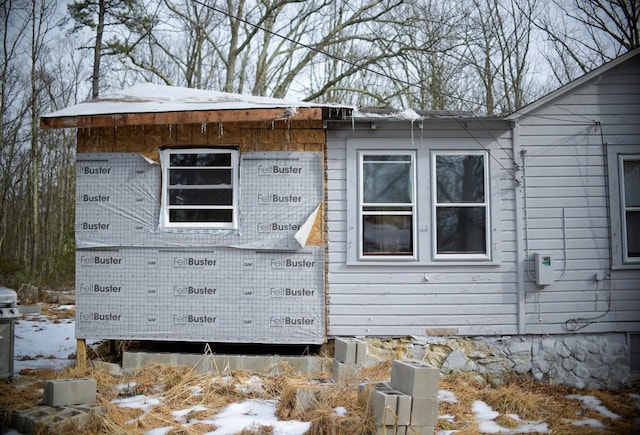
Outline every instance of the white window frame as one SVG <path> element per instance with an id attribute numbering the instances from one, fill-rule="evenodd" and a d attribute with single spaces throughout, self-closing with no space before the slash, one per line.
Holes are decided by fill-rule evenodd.
<path id="1" fill-rule="evenodd" d="M 432 220 L 431 225 L 432 229 L 432 255 L 435 260 L 489 260 L 491 257 L 491 204 L 490 205 L 491 190 L 489 184 L 489 154 L 485 151 L 457 150 L 435 150 L 431 152 L 431 194 Z M 440 207 L 484 207 L 485 229 L 484 233 L 485 239 L 485 253 L 439 253 L 437 249 L 438 244 L 437 225 L 437 209 Z M 438 203 L 437 194 L 437 179 L 436 162 L 438 156 L 470 156 L 482 156 L 483 160 L 483 180 L 484 198 L 483 202 L 465 203 Z"/>
<path id="2" fill-rule="evenodd" d="M 414 151 L 390 150 L 359 150 L 358 155 L 358 245 L 359 258 L 362 260 L 398 260 L 402 261 L 413 260 L 417 259 L 417 250 L 416 223 L 417 219 L 416 206 L 416 156 Z M 376 203 L 368 204 L 364 203 L 364 162 L 366 156 L 406 156 L 410 157 L 411 177 L 410 176 L 411 188 L 411 203 Z M 412 254 L 364 254 L 364 226 L 363 222 L 364 216 L 373 214 L 390 216 L 397 215 L 411 215 L 411 238 Z M 381 210 L 373 211 L 365 211 L 364 208 L 377 206 L 384 208 L 385 207 L 396 207 L 403 206 L 411 209 L 409 211 L 385 211 Z"/>
<path id="3" fill-rule="evenodd" d="M 338 231 L 334 236 L 338 242 L 344 236 L 346 264 L 350 266 L 456 266 L 499 266 L 502 261 L 502 215 L 501 203 L 505 196 L 509 197 L 513 189 L 502 190 L 502 179 L 508 176 L 492 153 L 498 146 L 495 140 L 482 140 L 480 145 L 477 140 L 461 138 L 425 138 L 417 141 L 409 137 L 399 137 L 394 134 L 383 137 L 355 137 L 345 138 L 346 153 L 345 181 L 346 185 L 345 210 L 346 217 L 344 233 Z M 477 152 L 481 147 L 486 154 L 485 166 L 489 168 L 485 178 L 486 187 L 486 200 L 489 204 L 487 225 L 488 237 L 485 255 L 459 257 L 445 256 L 435 259 L 432 245 L 434 235 L 431 200 L 432 194 L 431 151 L 451 151 L 464 154 Z M 359 177 L 359 155 L 361 151 L 383 154 L 395 151 L 415 153 L 415 182 L 414 257 L 402 256 L 379 258 L 375 256 L 361 256 L 361 215 L 359 205 L 360 186 Z"/>
<path id="4" fill-rule="evenodd" d="M 214 148 L 195 147 L 191 148 L 164 148 L 160 150 L 160 157 L 162 169 L 162 191 L 160 217 L 160 229 L 205 229 L 236 230 L 238 226 L 239 180 L 239 150 L 235 148 Z M 169 191 L 171 187 L 169 183 L 169 173 L 172 168 L 170 165 L 171 155 L 175 154 L 229 154 L 231 158 L 231 164 L 227 167 L 219 167 L 231 169 L 231 185 L 227 187 L 232 190 L 232 205 L 187 205 L 173 206 L 169 204 Z M 169 213 L 171 209 L 177 209 L 175 208 L 202 210 L 208 209 L 213 210 L 231 210 L 231 220 L 223 222 L 171 222 Z M 180 169 L 195 169 L 206 170 L 205 167 L 193 166 L 195 167 L 181 166 Z"/>
<path id="5" fill-rule="evenodd" d="M 607 145 L 607 153 L 609 192 L 609 206 L 611 226 L 611 253 L 612 269 L 616 270 L 627 269 L 640 269 L 640 258 L 632 257 L 628 257 L 627 253 L 626 224 L 624 191 L 624 183 L 622 165 L 625 160 L 633 160 L 640 159 L 640 145 Z"/>

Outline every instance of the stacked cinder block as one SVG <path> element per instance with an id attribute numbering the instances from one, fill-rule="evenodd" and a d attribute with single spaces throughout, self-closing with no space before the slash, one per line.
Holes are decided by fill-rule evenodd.
<path id="1" fill-rule="evenodd" d="M 359 391 L 361 399 L 367 401 L 372 418 L 378 425 L 377 433 L 381 435 L 433 435 L 438 416 L 438 406 L 437 395 L 439 387 L 439 369 L 419 361 L 397 361 L 393 361 L 391 381 L 359 385 Z"/>
<path id="2" fill-rule="evenodd" d="M 332 376 L 335 381 L 343 380 L 354 376 L 359 368 L 366 362 L 367 346 L 365 342 L 354 338 L 336 338 L 335 341 L 333 366 L 332 367 Z"/>

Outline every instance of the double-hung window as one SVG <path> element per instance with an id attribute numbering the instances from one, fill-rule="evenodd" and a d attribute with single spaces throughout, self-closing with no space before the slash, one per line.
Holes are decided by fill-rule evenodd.
<path id="1" fill-rule="evenodd" d="M 359 155 L 359 193 L 360 257 L 378 257 L 385 258 L 400 257 L 405 258 L 414 256 L 415 220 L 416 201 L 415 196 L 415 156 L 413 152 L 389 151 L 385 152 L 361 151 Z"/>
<path id="2" fill-rule="evenodd" d="M 487 153 L 483 151 L 473 152 L 467 151 L 463 152 L 455 151 L 442 152 L 434 151 L 432 155 L 432 213 L 435 241 L 434 258 L 463 259 L 489 259 L 489 235 L 488 170 Z"/>
<path id="3" fill-rule="evenodd" d="M 623 253 L 623 261 L 626 263 L 640 263 L 640 155 L 620 155 L 619 159 L 621 194 L 621 205 Z"/>
<path id="4" fill-rule="evenodd" d="M 160 223 L 161 228 L 200 229 L 237 229 L 238 211 L 238 165 L 239 153 L 237 149 L 190 148 L 169 148 L 161 150 L 162 176 L 162 205 Z"/>

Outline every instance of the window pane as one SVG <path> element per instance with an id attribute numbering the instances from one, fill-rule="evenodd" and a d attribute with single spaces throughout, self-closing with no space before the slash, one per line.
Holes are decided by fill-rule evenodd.
<path id="1" fill-rule="evenodd" d="M 412 216 L 382 215 L 368 215 L 363 217 L 363 255 L 382 255 L 386 254 L 401 255 L 413 255 Z"/>
<path id="2" fill-rule="evenodd" d="M 387 157 L 403 158 L 403 161 L 390 163 L 377 163 L 365 161 L 363 165 L 363 203 L 412 203 L 412 174 L 410 156 L 389 156 Z M 363 156 L 366 157 L 374 157 L 378 158 L 383 156 Z"/>
<path id="3" fill-rule="evenodd" d="M 486 253 L 486 222 L 485 207 L 439 207 L 436 209 L 437 231 L 437 253 Z"/>
<path id="4" fill-rule="evenodd" d="M 626 224 L 627 246 L 627 257 L 632 257 L 636 258 L 640 257 L 640 211 L 626 211 Z"/>
<path id="5" fill-rule="evenodd" d="M 169 172 L 169 181 L 170 185 L 231 185 L 232 169 L 171 169 Z"/>
<path id="6" fill-rule="evenodd" d="M 484 156 L 480 155 L 436 155 L 436 177 L 437 203 L 484 203 L 485 199 L 484 186 Z"/>
<path id="7" fill-rule="evenodd" d="M 230 189 L 171 189 L 169 192 L 169 205 L 232 205 L 233 201 L 233 191 Z"/>
<path id="8" fill-rule="evenodd" d="M 640 160 L 624 160 L 623 166 L 624 174 L 625 207 L 640 207 Z"/>
<path id="9" fill-rule="evenodd" d="M 223 210 L 209 210 L 179 209 L 169 209 L 169 216 L 170 222 L 178 223 L 181 222 L 221 222 L 223 223 L 232 221 L 232 210 L 225 209 Z"/>
<path id="10" fill-rule="evenodd" d="M 171 154 L 170 159 L 170 167 L 181 166 L 201 166 L 206 167 L 227 166 L 231 166 L 231 153 L 200 153 L 184 154 Z"/>

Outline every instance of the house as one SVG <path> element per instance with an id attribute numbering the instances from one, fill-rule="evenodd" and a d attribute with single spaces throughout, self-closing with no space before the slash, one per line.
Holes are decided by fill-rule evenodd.
<path id="1" fill-rule="evenodd" d="M 375 336 L 448 336 L 489 337 L 490 346 L 476 348 L 495 357 L 519 349 L 506 364 L 544 379 L 581 386 L 610 386 L 626 382 L 630 369 L 640 370 L 640 84 L 640 50 L 635 50 L 504 118 L 425 117 L 419 116 L 361 116 L 353 122 L 331 121 L 327 132 L 328 272 L 327 285 L 329 334 Z"/>
<path id="2" fill-rule="evenodd" d="M 124 339 L 248 343 L 321 344 L 326 338 L 324 274 L 326 236 L 324 230 L 324 121 L 349 115 L 351 109 L 341 106 L 322 105 L 145 84 L 102 98 L 73 106 L 42 118 L 42 128 L 77 128 L 76 245 L 77 339 Z"/>
<path id="3" fill-rule="evenodd" d="M 196 90 L 142 85 L 100 100 L 83 103 L 41 118 L 42 128 L 78 128 L 76 237 L 77 251 L 77 338 L 207 341 L 241 343 L 319 344 L 335 336 L 412 337 L 410 346 L 421 358 L 432 343 L 469 338 L 477 350 L 464 367 L 484 367 L 492 362 L 551 381 L 591 387 L 623 385 L 640 365 L 640 203 L 636 201 L 640 187 L 640 51 L 636 49 L 506 117 L 473 117 L 464 113 L 362 110 L 336 105 L 301 103 Z"/>

